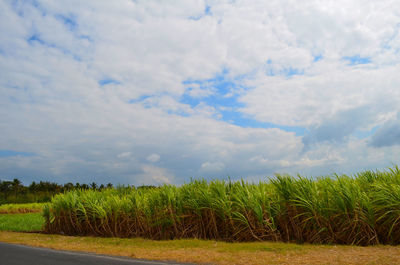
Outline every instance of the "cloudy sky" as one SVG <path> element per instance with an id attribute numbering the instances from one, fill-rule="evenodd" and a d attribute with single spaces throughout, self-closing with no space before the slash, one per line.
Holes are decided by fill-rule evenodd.
<path id="1" fill-rule="evenodd" d="M 331 0 L 321 1 L 252 0 L 234 1 L 175 1 L 131 0 L 105 1 L 0 0 L 0 179 L 20 178 L 26 185 L 35 180 L 49 180 L 57 182 L 86 182 L 136 184 L 185 183 L 192 177 L 264 179 L 276 172 L 313 176 L 330 174 L 334 172 L 348 174 L 367 169 L 384 169 L 400 162 L 400 1 Z"/>

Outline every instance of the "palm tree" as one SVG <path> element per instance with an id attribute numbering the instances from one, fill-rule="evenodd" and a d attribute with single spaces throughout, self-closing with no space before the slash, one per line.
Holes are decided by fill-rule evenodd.
<path id="1" fill-rule="evenodd" d="M 16 178 L 14 178 L 12 184 L 12 188 L 14 192 L 15 198 L 16 200 L 17 196 L 17 195 L 22 185 L 20 184 L 22 184 L 20 180 Z"/>
<path id="2" fill-rule="evenodd" d="M 94 182 L 93 182 L 90 184 L 92 189 L 95 190 L 97 189 L 97 184 Z"/>

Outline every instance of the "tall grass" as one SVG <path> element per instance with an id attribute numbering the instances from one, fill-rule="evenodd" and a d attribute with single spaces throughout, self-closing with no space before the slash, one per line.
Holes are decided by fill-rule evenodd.
<path id="1" fill-rule="evenodd" d="M 43 208 L 44 204 L 45 203 L 26 203 L 24 204 L 6 204 L 0 205 L 0 214 L 5 214 L 24 213 L 28 213 L 41 212 Z"/>
<path id="2" fill-rule="evenodd" d="M 216 180 L 208 182 L 204 180 L 194 180 L 179 187 L 167 185 L 152 189 L 109 189 L 101 191 L 86 190 L 82 191 L 78 190 L 56 195 L 44 209 L 44 216 L 46 220 L 45 231 L 51 233 L 62 233 L 70 235 L 86 235 L 124 237 L 142 237 L 154 239 L 190 238 L 211 239 L 230 241 L 249 241 L 262 240 L 320 243 L 330 243 L 368 245 L 381 243 L 388 244 L 400 244 L 400 171 L 397 166 L 387 171 L 365 171 L 354 176 L 338 175 L 313 179 L 299 176 L 295 177 L 278 175 L 270 181 L 255 184 L 242 181 L 237 182 Z"/>

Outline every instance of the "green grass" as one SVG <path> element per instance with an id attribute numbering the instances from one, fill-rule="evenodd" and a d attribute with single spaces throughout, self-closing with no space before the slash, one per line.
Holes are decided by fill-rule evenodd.
<path id="1" fill-rule="evenodd" d="M 26 213 L 24 214 L 0 214 L 0 231 L 13 231 L 18 232 L 37 231 L 41 230 L 45 221 L 41 213 Z"/>
<path id="2" fill-rule="evenodd" d="M 9 213 L 22 213 L 37 212 L 41 212 L 45 203 L 27 203 L 25 204 L 6 204 L 0 205 L 0 214 Z"/>

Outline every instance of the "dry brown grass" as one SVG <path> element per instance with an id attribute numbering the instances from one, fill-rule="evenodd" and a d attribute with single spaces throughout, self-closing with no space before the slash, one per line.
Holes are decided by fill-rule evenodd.
<path id="1" fill-rule="evenodd" d="M 383 264 L 400 264 L 400 247 L 394 246 L 372 246 L 368 247 L 304 245 L 268 242 L 236 243 L 232 243 L 198 240 L 187 240 L 155 241 L 143 239 L 100 238 L 92 237 L 77 237 L 28 233 L 0 232 L 0 241 L 42 247 L 64 250 L 81 251 L 143 259 L 162 260 L 203 264 L 243 264 L 250 265 L 279 264 Z"/>

